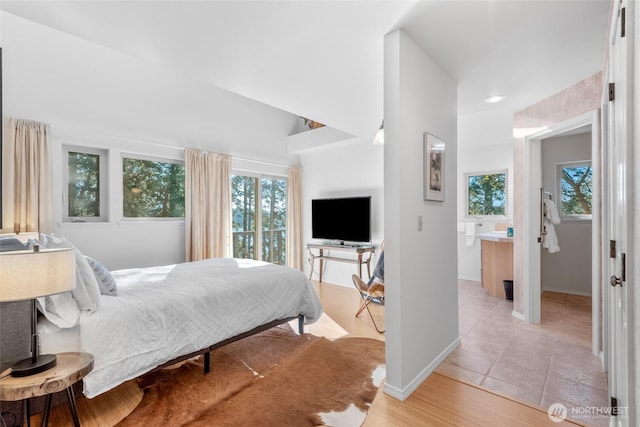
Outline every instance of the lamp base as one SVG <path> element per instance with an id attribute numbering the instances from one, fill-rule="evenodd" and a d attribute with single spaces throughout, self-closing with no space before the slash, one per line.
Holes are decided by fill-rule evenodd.
<path id="1" fill-rule="evenodd" d="M 24 377 L 33 375 L 55 367 L 57 363 L 56 355 L 52 354 L 46 354 L 42 355 L 39 355 L 37 361 L 33 364 L 32 358 L 24 359 L 14 364 L 11 368 L 11 376 L 16 377 Z"/>

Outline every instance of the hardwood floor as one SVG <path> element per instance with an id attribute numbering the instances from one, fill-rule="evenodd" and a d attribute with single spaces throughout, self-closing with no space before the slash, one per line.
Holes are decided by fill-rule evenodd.
<path id="1" fill-rule="evenodd" d="M 450 426 L 469 426 L 490 425 L 495 427 L 506 426 L 581 425 L 567 421 L 559 423 L 551 421 L 546 411 L 492 392 L 488 390 L 442 374 L 434 373 L 404 402 L 395 399 L 379 391 L 368 413 L 364 426 L 369 427 Z M 358 318 L 353 317 L 359 303 L 359 297 L 354 288 L 314 282 L 326 313 L 351 335 L 384 340 L 384 336 L 376 332 L 369 317 L 364 313 Z M 372 306 L 377 322 L 384 321 L 384 309 L 379 306 Z"/>
<path id="2" fill-rule="evenodd" d="M 545 411 L 523 402 L 508 398 L 498 392 L 491 392 L 487 388 L 453 378 L 445 372 L 433 373 L 406 401 L 399 401 L 379 391 L 368 413 L 364 427 L 456 426 L 470 426 L 489 425 L 497 427 L 506 426 L 581 425 L 567 421 L 553 423 Z M 312 283 L 319 295 L 328 317 L 311 326 L 313 332 L 334 338 L 346 335 L 366 337 L 384 341 L 385 336 L 376 332 L 366 312 L 355 318 L 360 299 L 355 288 L 315 282 Z M 82 424 L 104 427 L 112 426 L 137 404 L 140 398 L 139 389 L 133 390 L 130 382 L 117 389 L 91 401 L 79 395 L 78 407 Z M 51 426 L 69 426 L 70 422 L 65 404 L 52 410 Z M 384 307 L 372 304 L 371 309 L 379 325 L 384 325 Z M 38 422 L 37 415 L 31 422 Z"/>

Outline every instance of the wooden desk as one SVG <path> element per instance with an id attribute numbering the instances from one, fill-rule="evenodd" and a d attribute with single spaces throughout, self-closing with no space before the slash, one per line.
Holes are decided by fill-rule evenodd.
<path id="1" fill-rule="evenodd" d="M 366 263 L 367 267 L 368 278 L 371 276 L 370 267 L 371 256 L 375 251 L 375 247 L 372 245 L 352 246 L 346 245 L 333 245 L 311 244 L 307 244 L 307 248 L 309 252 L 311 260 L 311 265 L 310 280 L 314 271 L 315 260 L 319 259 L 319 282 L 322 282 L 323 266 L 323 262 L 328 260 L 357 264 L 358 268 L 358 275 L 362 278 L 362 265 Z M 356 258 L 334 256 L 330 255 L 325 255 L 324 250 L 346 252 L 356 255 Z M 317 255 L 312 251 L 317 250 Z"/>
<path id="2" fill-rule="evenodd" d="M 30 423 L 29 398 L 46 396 L 45 406 L 42 418 L 42 425 L 47 425 L 50 411 L 52 394 L 66 389 L 68 399 L 74 422 L 74 426 L 79 427 L 79 423 L 74 393 L 72 386 L 86 376 L 93 369 L 94 355 L 81 352 L 57 353 L 57 365 L 50 369 L 34 375 L 23 377 L 16 377 L 8 376 L 0 379 L 0 401 L 17 401 L 22 399 L 28 427 Z"/>

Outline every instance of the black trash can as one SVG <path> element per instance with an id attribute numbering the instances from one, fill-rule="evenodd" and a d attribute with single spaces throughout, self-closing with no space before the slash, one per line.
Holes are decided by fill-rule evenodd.
<path id="1" fill-rule="evenodd" d="M 506 300 L 511 301 L 513 301 L 513 280 L 503 280 L 504 287 L 506 298 Z"/>

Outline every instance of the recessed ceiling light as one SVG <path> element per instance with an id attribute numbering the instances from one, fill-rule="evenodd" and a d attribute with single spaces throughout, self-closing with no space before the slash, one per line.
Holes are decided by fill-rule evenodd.
<path id="1" fill-rule="evenodd" d="M 506 97 L 499 95 L 496 95 L 486 98 L 485 102 L 490 103 L 496 103 L 503 100 Z"/>

